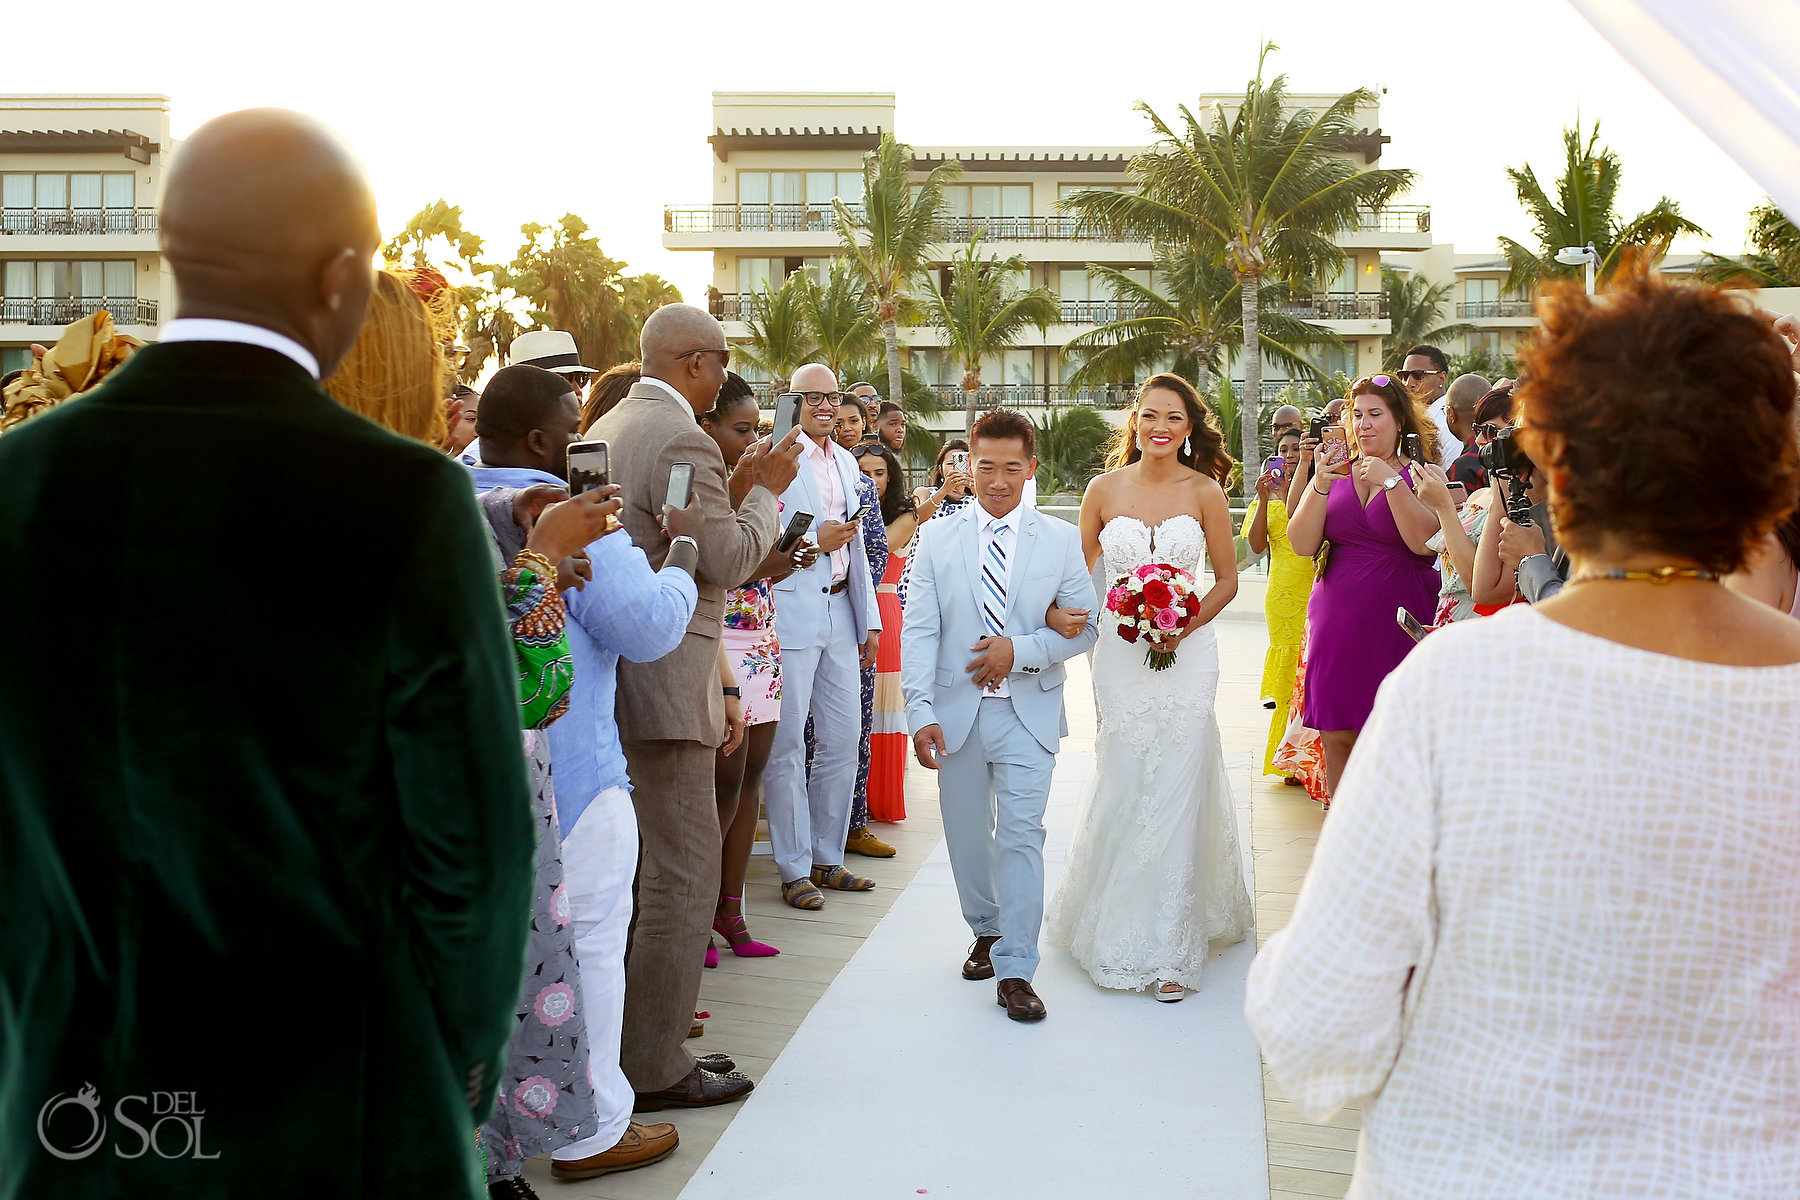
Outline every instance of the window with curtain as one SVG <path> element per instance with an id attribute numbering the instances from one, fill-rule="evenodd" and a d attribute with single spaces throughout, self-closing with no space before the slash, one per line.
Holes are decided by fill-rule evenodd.
<path id="1" fill-rule="evenodd" d="M 70 207 L 78 212 L 86 211 L 98 212 L 102 205 L 102 176 L 98 173 L 78 173 L 70 176 Z"/>
<path id="2" fill-rule="evenodd" d="M 36 179 L 36 207 L 40 210 L 66 210 L 69 205 L 69 195 L 68 191 L 69 177 L 63 174 L 37 174 Z"/>
<path id="3" fill-rule="evenodd" d="M 35 189 L 33 176 L 25 173 L 8 173 L 0 177 L 0 205 L 7 209 L 18 209 L 29 210 L 34 207 Z"/>
<path id="4" fill-rule="evenodd" d="M 760 291 L 765 283 L 776 288 L 785 276 L 785 260 L 765 258 L 739 258 L 738 263 L 738 292 L 745 296 Z"/>
<path id="5" fill-rule="evenodd" d="M 128 172 L 114 172 L 103 175 L 103 207 L 109 210 L 129 210 L 135 208 L 135 176 Z"/>
<path id="6" fill-rule="evenodd" d="M 103 294 L 108 300 L 121 299 L 136 299 L 135 263 L 128 261 L 107 261 L 102 264 L 104 269 Z"/>

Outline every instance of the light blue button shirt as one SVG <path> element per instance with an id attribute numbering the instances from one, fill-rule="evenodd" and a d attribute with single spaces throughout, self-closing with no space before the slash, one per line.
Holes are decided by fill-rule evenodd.
<path id="1" fill-rule="evenodd" d="M 591 800 L 610 787 L 631 787 L 615 717 L 616 671 L 620 656 L 635 662 L 651 662 L 673 651 L 681 642 L 698 601 L 695 581 L 680 568 L 651 569 L 646 556 L 623 530 L 599 538 L 588 546 L 594 577 L 583 589 L 563 594 L 568 615 L 567 634 L 575 669 L 567 713 L 548 728 L 559 829 L 566 838 Z M 531 468 L 471 467 L 477 493 L 499 487 L 524 488 L 541 483 L 565 485 L 565 481 Z"/>

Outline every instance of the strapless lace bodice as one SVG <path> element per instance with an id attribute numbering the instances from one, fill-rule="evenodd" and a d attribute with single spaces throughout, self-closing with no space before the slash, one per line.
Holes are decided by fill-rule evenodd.
<path id="1" fill-rule="evenodd" d="M 1099 536 L 1108 584 L 1145 563 L 1166 563 L 1187 571 L 1198 578 L 1206 558 L 1206 541 L 1200 522 L 1188 514 L 1178 514 L 1152 526 L 1134 517 L 1116 516 L 1104 524 Z"/>

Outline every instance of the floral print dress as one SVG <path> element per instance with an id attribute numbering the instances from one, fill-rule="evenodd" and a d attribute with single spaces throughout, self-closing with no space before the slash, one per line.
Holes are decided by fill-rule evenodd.
<path id="1" fill-rule="evenodd" d="M 519 670 L 524 752 L 534 795 L 532 817 L 537 834 L 536 879 L 526 960 L 513 1036 L 507 1050 L 495 1112 L 476 1135 L 489 1181 L 521 1177 L 525 1158 L 548 1153 L 595 1132 L 595 1100 L 587 1062 L 587 1039 L 571 925 L 571 913 L 564 886 L 547 727 L 565 713 L 573 671 L 565 630 L 566 612 L 554 580 L 543 580 L 529 567 L 515 565 L 500 572 L 500 584 L 514 641 Z"/>

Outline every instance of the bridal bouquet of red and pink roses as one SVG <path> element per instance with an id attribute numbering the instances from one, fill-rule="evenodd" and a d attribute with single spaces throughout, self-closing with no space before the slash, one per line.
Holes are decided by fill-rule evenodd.
<path id="1" fill-rule="evenodd" d="M 1153 670 L 1165 670 L 1175 661 L 1175 651 L 1168 647 L 1179 635 L 1184 625 L 1200 611 L 1200 601 L 1196 581 L 1189 572 L 1168 564 L 1146 564 L 1117 580 L 1107 594 L 1106 609 L 1115 617 L 1117 634 L 1124 640 L 1134 644 L 1142 640 L 1148 645 L 1146 663 Z"/>

